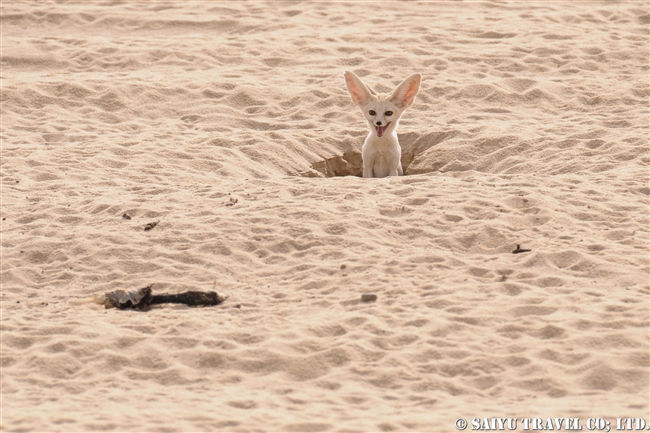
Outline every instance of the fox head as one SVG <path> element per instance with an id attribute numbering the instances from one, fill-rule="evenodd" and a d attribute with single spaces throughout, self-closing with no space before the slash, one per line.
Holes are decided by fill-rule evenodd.
<path id="1" fill-rule="evenodd" d="M 408 77 L 393 90 L 390 94 L 386 95 L 379 94 L 362 82 L 360 78 L 350 71 L 346 71 L 344 75 L 347 87 L 353 102 L 360 107 L 369 125 L 370 130 L 378 137 L 382 137 L 387 132 L 394 131 L 402 114 L 413 102 L 419 90 L 421 79 L 421 74 L 414 74 Z"/>

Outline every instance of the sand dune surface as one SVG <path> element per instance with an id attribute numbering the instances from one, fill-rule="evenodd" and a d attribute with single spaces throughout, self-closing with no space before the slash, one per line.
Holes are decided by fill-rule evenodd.
<path id="1" fill-rule="evenodd" d="M 649 421 L 649 282 L 648 3 L 641 2 L 2 2 L 2 15 L 2 208 L 2 387 L 0 430 L 13 431 L 454 431 L 457 417 L 569 417 L 582 418 L 639 417 Z M 367 131 L 359 109 L 352 104 L 343 80 L 343 71 L 352 70 L 380 92 L 387 92 L 413 72 L 424 76 L 420 93 L 399 124 L 405 177 L 362 179 L 360 148 Z M 215 289 L 230 296 L 217 307 L 158 306 L 146 312 L 117 310 L 77 302 L 112 290 L 132 290 L 152 284 L 156 294 Z M 364 292 L 378 295 L 375 302 L 361 302 Z M 529 252 L 512 254 L 518 244 Z"/>

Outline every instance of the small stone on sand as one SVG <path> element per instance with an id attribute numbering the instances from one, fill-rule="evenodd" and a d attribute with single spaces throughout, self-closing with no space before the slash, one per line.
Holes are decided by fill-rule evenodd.
<path id="1" fill-rule="evenodd" d="M 376 301 L 377 299 L 377 295 L 375 294 L 370 293 L 366 293 L 361 295 L 361 301 L 364 302 L 369 302 Z"/>

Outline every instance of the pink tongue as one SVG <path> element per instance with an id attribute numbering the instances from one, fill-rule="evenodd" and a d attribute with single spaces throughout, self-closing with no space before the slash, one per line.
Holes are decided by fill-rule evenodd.
<path id="1" fill-rule="evenodd" d="M 377 133 L 378 137 L 382 137 L 382 136 L 384 132 L 385 127 L 379 126 L 375 129 L 377 129 Z"/>

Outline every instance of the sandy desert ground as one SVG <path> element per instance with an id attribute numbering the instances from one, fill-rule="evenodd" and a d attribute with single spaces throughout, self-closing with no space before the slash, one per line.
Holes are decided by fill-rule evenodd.
<path id="1" fill-rule="evenodd" d="M 649 283 L 648 2 L 63 2 L 2 1 L 2 97 L 1 431 L 453 431 L 457 417 L 576 417 L 585 428 L 588 417 L 639 417 L 649 420 Z M 384 93 L 415 71 L 424 75 L 420 94 L 399 125 L 405 177 L 360 179 L 360 150 L 366 131 L 359 109 L 351 104 L 343 79 L 344 70 L 353 71 Z M 217 307 L 161 306 L 147 312 L 123 311 L 75 302 L 108 291 L 153 285 L 156 293 L 215 289 L 230 296 Z M 362 293 L 377 293 L 377 302 L 359 302 Z M 512 255 L 517 244 L 532 251 Z"/>

